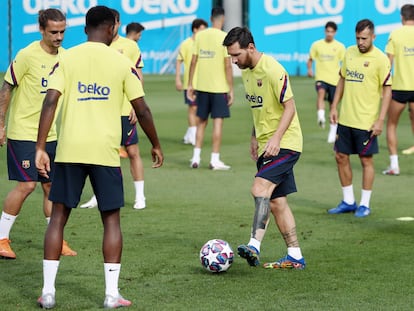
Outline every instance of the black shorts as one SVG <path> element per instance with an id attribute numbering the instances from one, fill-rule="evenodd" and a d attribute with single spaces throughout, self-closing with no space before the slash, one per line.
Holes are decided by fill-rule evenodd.
<path id="1" fill-rule="evenodd" d="M 300 153 L 298 152 L 286 149 L 280 149 L 279 155 L 272 157 L 264 158 L 263 155 L 260 156 L 256 163 L 258 171 L 255 177 L 260 177 L 270 181 L 277 185 L 271 196 L 271 199 L 286 196 L 297 191 L 293 170 L 293 168 L 300 156 Z"/>
<path id="2" fill-rule="evenodd" d="M 184 97 L 184 103 L 190 106 L 194 106 L 196 105 L 196 101 L 194 100 L 195 101 L 190 100 L 187 96 L 187 90 L 185 90 L 183 91 Z"/>
<path id="3" fill-rule="evenodd" d="M 35 164 L 36 146 L 36 142 L 30 141 L 24 141 L 8 139 L 7 142 L 7 160 L 9 180 L 15 180 L 21 182 L 30 182 L 32 181 L 45 183 L 53 181 L 55 166 L 54 162 L 56 151 L 57 141 L 47 142 L 46 145 L 46 151 L 50 159 L 50 170 L 48 179 L 38 174 Z"/>
<path id="4" fill-rule="evenodd" d="M 414 103 L 414 91 L 404 91 L 392 90 L 392 99 L 402 104 L 410 103 Z"/>
<path id="5" fill-rule="evenodd" d="M 338 124 L 337 137 L 334 146 L 334 150 L 341 153 L 346 154 L 357 154 L 361 156 L 369 156 L 375 154 L 379 152 L 378 147 L 378 141 L 377 136 L 371 136 L 371 131 L 357 129 L 345 126 Z"/>
<path id="6" fill-rule="evenodd" d="M 325 94 L 325 100 L 326 100 L 331 104 L 333 101 L 336 88 L 336 86 L 332 85 L 322 81 L 316 81 L 315 83 L 315 87 L 316 91 L 319 91 L 319 89 L 324 89 L 326 93 Z"/>
<path id="7" fill-rule="evenodd" d="M 122 128 L 122 134 L 121 145 L 123 146 L 127 146 L 135 144 L 137 144 L 139 140 L 138 135 L 136 124 L 132 125 L 131 123 L 130 125 L 129 117 L 127 116 L 121 116 Z"/>
<path id="8" fill-rule="evenodd" d="M 211 93 L 207 92 L 197 91 L 196 97 L 197 107 L 197 116 L 203 120 L 207 120 L 209 115 L 211 114 L 211 118 L 226 118 L 230 117 L 230 110 L 229 110 L 227 94 L 225 93 Z"/>
<path id="9" fill-rule="evenodd" d="M 66 163 L 56 163 L 55 177 L 52 184 L 49 198 L 52 202 L 61 203 L 70 208 L 76 208 L 79 203 L 83 188 L 84 188 L 86 178 L 89 176 L 95 196 L 96 195 L 99 211 L 108 211 L 118 209 L 124 206 L 124 197 L 122 173 L 120 167 L 112 167 L 88 164 Z"/>

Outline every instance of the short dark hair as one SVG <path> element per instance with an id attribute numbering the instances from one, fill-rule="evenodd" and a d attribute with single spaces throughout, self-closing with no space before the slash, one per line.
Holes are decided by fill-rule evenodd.
<path id="1" fill-rule="evenodd" d="M 402 17 L 405 21 L 412 20 L 414 20 L 414 5 L 412 4 L 406 4 L 401 7 L 400 13 Z"/>
<path id="2" fill-rule="evenodd" d="M 325 26 L 325 29 L 330 28 L 334 29 L 335 33 L 337 30 L 337 25 L 336 23 L 332 21 L 328 21 Z"/>
<path id="3" fill-rule="evenodd" d="M 45 29 L 49 20 L 56 21 L 66 21 L 66 17 L 60 10 L 52 8 L 48 8 L 50 9 L 40 10 L 38 14 L 38 21 L 40 28 Z"/>
<path id="4" fill-rule="evenodd" d="M 211 11 L 211 17 L 214 18 L 221 16 L 224 16 L 225 14 L 225 12 L 223 8 L 221 7 L 213 7 Z"/>
<path id="5" fill-rule="evenodd" d="M 250 43 L 254 44 L 254 39 L 250 31 L 247 27 L 235 27 L 229 31 L 224 40 L 223 43 L 224 46 L 228 47 L 232 45 L 237 42 L 240 44 L 240 48 L 247 48 Z"/>
<path id="6" fill-rule="evenodd" d="M 374 24 L 371 20 L 367 19 L 362 19 L 364 20 L 360 20 L 356 25 L 355 31 L 356 33 L 360 33 L 361 32 L 367 28 L 373 33 L 374 33 L 375 28 Z"/>
<path id="7" fill-rule="evenodd" d="M 126 27 L 126 32 L 127 34 L 131 32 L 136 32 L 138 33 L 146 29 L 145 28 L 142 24 L 141 24 L 137 22 L 130 22 Z"/>
<path id="8" fill-rule="evenodd" d="M 115 23 L 115 17 L 112 11 L 108 7 L 104 6 L 95 6 L 88 10 L 87 14 L 86 15 L 86 27 L 92 28 L 96 28 L 101 25 L 105 24 L 110 25 L 114 25 Z"/>
<path id="9" fill-rule="evenodd" d="M 117 9 L 110 8 L 110 9 L 113 14 L 115 18 L 115 22 L 119 22 L 120 20 L 120 15 L 119 11 L 115 10 Z"/>
<path id="10" fill-rule="evenodd" d="M 205 26 L 206 28 L 208 27 L 208 23 L 203 19 L 197 18 L 198 19 L 194 19 L 191 26 L 192 32 L 194 32 L 194 30 L 200 28 L 201 26 Z"/>

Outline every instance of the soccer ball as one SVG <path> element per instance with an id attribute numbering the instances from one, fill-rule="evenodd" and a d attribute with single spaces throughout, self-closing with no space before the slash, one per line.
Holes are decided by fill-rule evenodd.
<path id="1" fill-rule="evenodd" d="M 203 267 L 208 271 L 214 273 L 223 272 L 228 270 L 231 266 L 233 262 L 234 256 L 233 250 L 227 242 L 223 240 L 218 239 L 210 240 L 204 244 L 200 251 L 200 261 Z"/>

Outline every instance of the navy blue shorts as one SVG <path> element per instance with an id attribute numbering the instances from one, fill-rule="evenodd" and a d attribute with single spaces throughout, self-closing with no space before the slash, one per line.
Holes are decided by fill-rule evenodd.
<path id="1" fill-rule="evenodd" d="M 259 158 L 256 163 L 258 171 L 255 177 L 260 177 L 270 181 L 277 185 L 271 196 L 271 199 L 286 196 L 297 191 L 293 170 L 293 168 L 300 156 L 300 153 L 298 152 L 286 149 L 280 149 L 279 155 L 272 157 L 264 158 L 262 154 Z"/>
<path id="2" fill-rule="evenodd" d="M 127 116 L 121 116 L 122 128 L 122 134 L 121 145 L 124 146 L 128 146 L 133 144 L 137 144 L 139 140 L 138 138 L 138 134 L 136 124 L 133 124 L 135 125 L 130 124 L 129 117 Z"/>
<path id="3" fill-rule="evenodd" d="M 193 101 L 189 99 L 188 100 L 187 94 L 187 90 L 185 90 L 183 91 L 184 97 L 184 103 L 190 106 L 194 106 L 198 104 L 196 102 L 195 100 Z"/>
<path id="4" fill-rule="evenodd" d="M 336 88 L 336 86 L 332 85 L 322 81 L 316 81 L 315 83 L 315 87 L 316 91 L 319 91 L 319 89 L 324 89 L 326 93 L 325 94 L 325 100 L 326 100 L 331 104 L 333 101 Z"/>
<path id="5" fill-rule="evenodd" d="M 112 167 L 88 164 L 66 163 L 56 163 L 55 177 L 52 184 L 49 198 L 52 202 L 61 203 L 70 208 L 76 208 L 79 203 L 86 179 L 89 176 L 92 187 L 97 199 L 98 205 L 100 211 L 108 211 L 118 209 L 124 206 L 124 197 L 122 173 L 120 167 Z"/>
<path id="6" fill-rule="evenodd" d="M 230 117 L 230 110 L 228 106 L 228 99 L 226 93 L 211 93 L 207 92 L 197 91 L 196 97 L 197 107 L 197 116 L 203 120 L 207 120 L 209 115 L 211 114 L 211 118 L 226 118 Z"/>
<path id="7" fill-rule="evenodd" d="M 409 102 L 414 102 L 414 91 L 404 91 L 392 90 L 392 99 L 402 104 L 411 103 Z"/>
<path id="8" fill-rule="evenodd" d="M 51 182 L 53 179 L 55 168 L 54 162 L 57 143 L 56 141 L 48 142 L 46 144 L 46 152 L 49 154 L 51 170 L 49 173 L 49 179 L 39 175 L 35 164 L 36 142 L 30 141 L 24 141 L 8 139 L 7 142 L 7 159 L 9 180 L 15 180 L 21 182 L 30 182 L 32 181 L 44 183 Z"/>
<path id="9" fill-rule="evenodd" d="M 337 137 L 334 146 L 334 150 L 341 153 L 346 154 L 357 154 L 361 156 L 369 156 L 375 154 L 379 152 L 378 147 L 378 143 L 377 136 L 371 136 L 372 132 L 370 131 L 352 128 L 338 124 Z"/>

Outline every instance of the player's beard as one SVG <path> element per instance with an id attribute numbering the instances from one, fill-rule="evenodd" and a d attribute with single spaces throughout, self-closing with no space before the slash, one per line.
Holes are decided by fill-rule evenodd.
<path id="1" fill-rule="evenodd" d="M 359 52 L 362 53 L 366 53 L 370 51 L 372 46 L 372 43 L 370 46 L 366 47 L 362 45 L 358 45 Z"/>
<path id="2" fill-rule="evenodd" d="M 247 54 L 246 56 L 246 60 L 242 63 L 241 64 L 239 63 L 237 64 L 239 68 L 243 70 L 248 68 L 252 69 L 253 65 L 252 67 L 252 61 L 251 57 Z"/>

